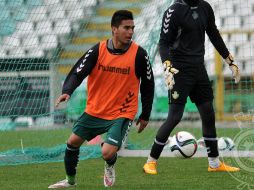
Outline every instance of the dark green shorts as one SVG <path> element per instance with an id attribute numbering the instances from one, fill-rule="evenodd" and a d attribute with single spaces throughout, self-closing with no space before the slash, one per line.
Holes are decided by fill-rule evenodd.
<path id="1" fill-rule="evenodd" d="M 116 146 L 120 148 L 122 144 L 125 140 L 128 134 L 130 126 L 131 126 L 132 122 L 133 121 L 127 118 L 120 118 L 113 120 L 107 120 L 95 117 L 88 114 L 87 113 L 83 113 L 80 117 L 74 124 L 72 131 L 77 135 L 83 139 L 89 141 L 98 135 L 102 134 L 107 132 L 105 142 L 112 145 Z"/>

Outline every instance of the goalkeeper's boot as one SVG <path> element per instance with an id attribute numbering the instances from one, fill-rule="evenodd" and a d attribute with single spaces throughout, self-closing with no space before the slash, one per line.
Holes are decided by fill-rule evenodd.
<path id="1" fill-rule="evenodd" d="M 76 183 L 72 184 L 69 183 L 67 179 L 60 181 L 54 184 L 49 186 L 48 188 L 51 189 L 66 188 L 76 187 Z"/>
<path id="2" fill-rule="evenodd" d="M 104 186 L 107 187 L 113 186 L 113 185 L 115 182 L 115 170 L 114 165 L 110 165 L 110 166 L 106 163 L 105 162 L 104 175 Z"/>
<path id="3" fill-rule="evenodd" d="M 221 162 L 220 163 L 219 167 L 215 168 L 211 168 L 209 165 L 208 170 L 210 172 L 225 172 L 223 171 L 232 172 L 236 172 L 240 170 L 240 168 L 230 166 L 225 164 L 226 163 Z"/>
<path id="4" fill-rule="evenodd" d="M 149 174 L 153 174 L 153 175 L 157 174 L 157 168 L 156 170 L 157 162 L 155 161 L 149 161 L 151 162 L 147 162 L 144 166 L 143 169 L 145 173 Z"/>

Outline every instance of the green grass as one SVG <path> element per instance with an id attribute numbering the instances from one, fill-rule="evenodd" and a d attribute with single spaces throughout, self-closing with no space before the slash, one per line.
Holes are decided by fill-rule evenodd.
<path id="1" fill-rule="evenodd" d="M 229 173 L 211 173 L 207 172 L 207 159 L 203 158 L 188 159 L 166 158 L 160 158 L 158 168 L 159 175 L 148 175 L 143 173 L 142 168 L 146 158 L 119 158 L 116 167 L 116 172 L 117 176 L 115 186 L 109 189 L 118 190 L 163 190 L 167 189 L 182 190 L 190 189 L 201 190 L 205 189 L 222 190 L 220 189 L 227 190 L 236 189 L 238 182 L 231 177 Z M 15 166 L 1 167 L 0 166 L 1 189 L 16 190 L 45 190 L 51 184 L 63 179 L 65 175 L 64 170 L 63 163 L 50 163 L 48 164 L 35 164 Z M 106 189 L 103 185 L 103 172 L 104 162 L 100 159 L 89 159 L 91 160 L 81 161 L 78 166 L 77 183 L 78 183 L 77 190 L 95 190 Z"/>
<path id="2" fill-rule="evenodd" d="M 211 173 L 207 172 L 207 158 L 182 159 L 172 158 L 160 158 L 158 168 L 159 175 L 146 175 L 141 171 L 146 158 L 119 158 L 116 169 L 117 175 L 116 185 L 110 189 L 119 190 L 157 190 L 172 189 L 176 190 L 193 189 L 197 190 L 210 189 L 216 190 L 222 189 L 226 190 L 232 189 L 236 189 L 238 182 L 227 173 Z M 65 175 L 63 163 L 47 163 L 43 164 L 31 164 L 12 166 L 0 166 L 0 174 L 1 184 L 0 189 L 17 190 L 34 190 L 47 189 L 48 185 L 63 179 Z M 71 128 L 62 128 L 64 129 L 39 131 L 31 130 L 0 132 L 0 152 L 16 148 L 20 148 L 20 140 L 23 140 L 24 147 L 53 147 L 57 145 L 65 143 L 71 132 Z M 103 185 L 103 167 L 104 163 L 102 159 L 91 159 L 79 162 L 77 178 L 78 185 L 77 190 L 96 190 L 105 189 Z M 144 148 L 150 149 L 157 130 L 154 128 L 147 128 L 143 133 L 138 134 L 134 128 L 129 135 L 131 142 Z M 223 136 L 234 137 L 239 131 L 239 129 L 233 128 L 217 128 L 218 136 Z M 173 132 L 171 136 L 178 131 L 182 130 L 189 131 L 195 135 L 197 139 L 201 137 L 201 130 L 197 128 L 177 128 Z"/>
<path id="3" fill-rule="evenodd" d="M 12 131 L 8 131 L 0 132 L 0 152 L 7 150 L 21 147 L 21 138 L 23 143 L 24 148 L 29 147 L 52 147 L 60 144 L 64 144 L 67 140 L 71 132 L 71 128 L 61 128 L 63 129 L 49 130 L 32 130 Z M 138 134 L 136 129 L 134 127 L 129 134 L 129 142 L 142 149 L 150 149 L 156 134 L 158 128 L 149 128 L 145 129 L 142 133 Z M 233 138 L 241 129 L 235 128 L 218 128 L 217 133 L 218 137 L 225 136 Z M 198 140 L 202 135 L 200 128 L 176 128 L 171 134 L 172 137 L 176 132 L 183 130 L 191 132 Z"/>

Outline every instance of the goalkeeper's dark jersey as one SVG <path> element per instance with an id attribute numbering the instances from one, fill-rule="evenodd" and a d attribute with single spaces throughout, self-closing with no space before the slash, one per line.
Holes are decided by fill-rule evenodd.
<path id="1" fill-rule="evenodd" d="M 162 61 L 169 60 L 173 62 L 174 67 L 191 66 L 196 66 L 204 62 L 205 47 L 204 45 L 206 32 L 211 41 L 215 48 L 216 48 L 223 58 L 225 58 L 230 54 L 224 43 L 219 32 L 215 23 L 215 17 L 212 8 L 209 3 L 203 0 L 199 0 L 198 6 L 194 7 L 191 7 L 182 0 L 176 0 L 165 12 L 163 17 L 160 37 L 159 46 L 159 50 Z M 179 64 L 174 64 L 176 62 Z"/>
<path id="2" fill-rule="evenodd" d="M 81 84 L 84 79 L 88 76 L 88 97 L 86 109 L 85 111 L 89 114 L 99 118 L 111 120 L 123 117 L 133 119 L 136 114 L 138 106 L 138 97 L 139 87 L 141 93 L 142 111 L 140 118 L 145 120 L 149 120 L 152 107 L 154 92 L 154 79 L 152 70 L 148 56 L 145 50 L 134 42 L 131 43 L 129 47 L 125 50 L 113 49 L 112 40 L 107 41 L 104 41 L 97 44 L 86 52 L 78 61 L 71 70 L 64 82 L 62 93 L 71 95 L 76 88 Z"/>

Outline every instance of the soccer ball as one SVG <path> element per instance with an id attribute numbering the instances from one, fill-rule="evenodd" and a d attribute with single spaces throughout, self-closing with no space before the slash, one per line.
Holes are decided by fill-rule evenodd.
<path id="1" fill-rule="evenodd" d="M 229 151 L 234 150 L 232 149 L 236 146 L 235 145 L 232 139 L 228 137 L 220 137 L 218 141 L 218 148 L 220 151 L 224 151 L 229 150 Z"/>
<path id="2" fill-rule="evenodd" d="M 172 138 L 170 142 L 170 148 L 173 153 L 176 157 L 185 158 L 189 158 L 193 156 L 196 153 L 197 149 L 197 142 L 194 136 L 188 132 L 184 131 L 183 131 L 176 133 Z"/>

